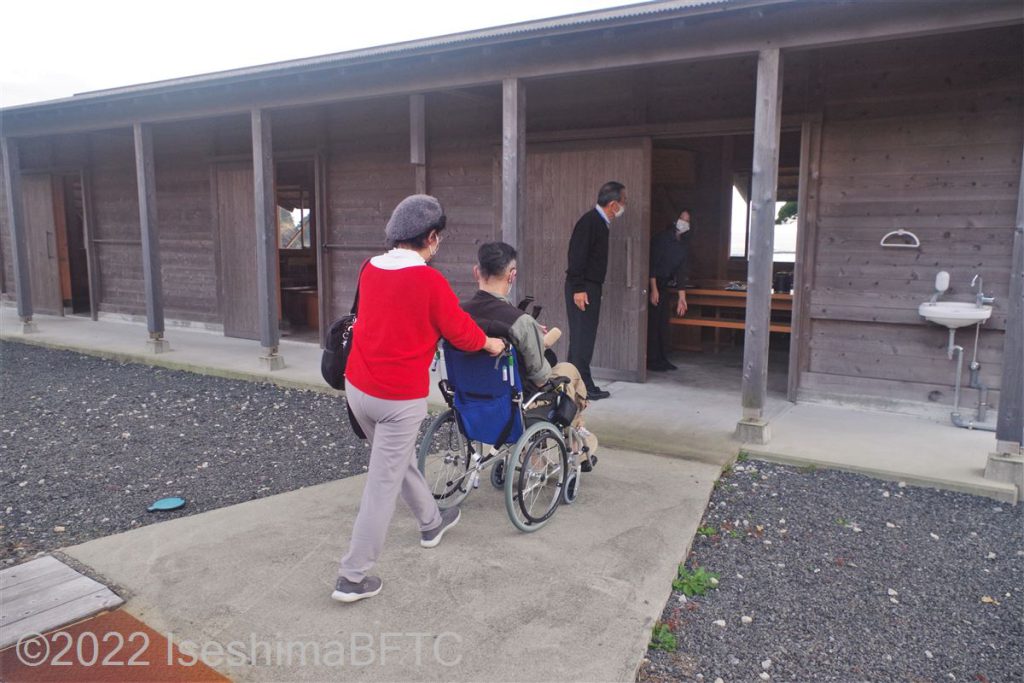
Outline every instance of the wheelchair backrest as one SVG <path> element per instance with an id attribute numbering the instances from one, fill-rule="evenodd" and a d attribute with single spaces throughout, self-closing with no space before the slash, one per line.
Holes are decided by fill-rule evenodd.
<path id="1" fill-rule="evenodd" d="M 446 343 L 442 343 L 448 382 L 454 394 L 453 402 L 464 434 L 468 439 L 496 446 L 517 442 L 524 430 L 522 412 L 515 398 L 522 393 L 518 352 L 512 351 L 510 368 L 509 358 L 505 356 L 496 359 L 483 352 L 462 352 Z"/>

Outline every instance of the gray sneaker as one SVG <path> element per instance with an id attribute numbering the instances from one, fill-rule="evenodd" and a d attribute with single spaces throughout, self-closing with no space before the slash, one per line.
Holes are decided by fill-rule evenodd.
<path id="1" fill-rule="evenodd" d="M 459 507 L 453 507 L 441 511 L 442 522 L 437 528 L 427 531 L 421 532 L 421 546 L 427 548 L 431 548 L 438 545 L 446 531 L 457 524 L 461 516 L 461 512 Z"/>
<path id="2" fill-rule="evenodd" d="M 337 578 L 336 586 L 331 596 L 336 601 L 347 603 L 355 602 L 360 600 L 378 595 L 381 591 L 382 587 L 382 579 L 375 576 L 366 576 L 361 582 L 353 582 L 341 577 Z"/>

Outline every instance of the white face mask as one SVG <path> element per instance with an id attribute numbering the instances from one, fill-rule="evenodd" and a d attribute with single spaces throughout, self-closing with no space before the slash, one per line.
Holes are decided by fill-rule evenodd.
<path id="1" fill-rule="evenodd" d="M 675 227 L 677 232 L 680 234 L 686 233 L 690 228 L 690 223 L 681 219 L 676 221 Z"/>
<path id="2" fill-rule="evenodd" d="M 617 209 L 614 215 L 617 219 L 622 217 L 623 216 L 625 212 L 625 208 L 624 206 L 620 204 Z"/>

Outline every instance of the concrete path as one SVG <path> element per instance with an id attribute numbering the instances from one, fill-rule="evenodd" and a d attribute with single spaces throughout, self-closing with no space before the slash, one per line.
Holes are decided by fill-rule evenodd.
<path id="1" fill-rule="evenodd" d="M 920 417 L 815 404 L 791 404 L 772 421 L 772 440 L 766 445 L 745 444 L 742 450 L 752 456 L 791 464 L 812 465 L 862 473 L 881 478 L 986 496 L 1006 502 L 1017 503 L 1019 493 L 1013 484 L 986 479 L 984 475 L 988 452 L 996 446 L 992 432 L 966 430 Z"/>
<path id="2" fill-rule="evenodd" d="M 67 548 L 64 552 L 130 593 L 127 610 L 180 645 L 188 639 L 212 655 L 204 660 L 235 680 L 269 681 L 347 679 L 390 681 L 420 680 L 633 681 L 653 624 L 662 611 L 678 563 L 684 559 L 718 473 L 718 467 L 678 459 L 604 449 L 598 469 L 586 478 L 577 504 L 561 508 L 546 527 L 530 535 L 516 531 L 506 516 L 502 494 L 485 483 L 463 503 L 464 518 L 435 550 L 418 547 L 418 530 L 400 503 L 378 571 L 385 581 L 382 595 L 350 606 L 330 600 L 338 560 L 345 549 L 364 480 L 359 476 L 154 525 Z M 235 649 L 256 657 L 256 663 L 240 664 L 215 653 L 233 642 Z M 307 665 L 300 665 L 299 649 L 306 649 Z M 294 646 L 291 665 L 285 653 Z"/>

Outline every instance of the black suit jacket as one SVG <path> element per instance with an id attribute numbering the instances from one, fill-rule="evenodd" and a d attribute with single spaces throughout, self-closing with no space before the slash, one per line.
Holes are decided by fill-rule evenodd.
<path id="1" fill-rule="evenodd" d="M 609 227 L 595 207 L 583 215 L 576 223 L 570 240 L 568 252 L 568 267 L 566 273 L 566 279 L 574 293 L 585 291 L 587 283 L 602 285 L 606 276 L 609 247 Z"/>

